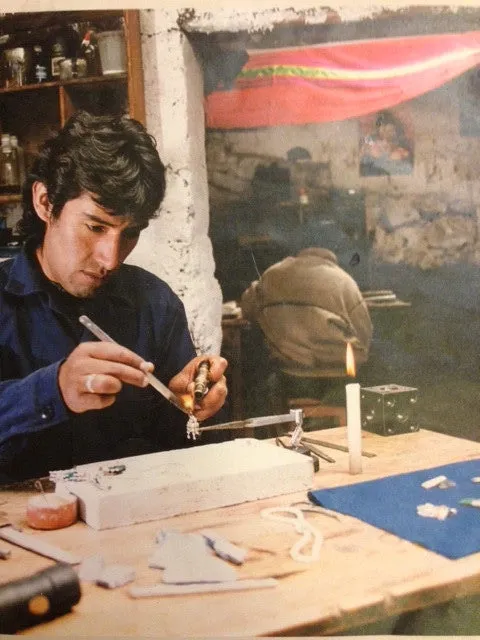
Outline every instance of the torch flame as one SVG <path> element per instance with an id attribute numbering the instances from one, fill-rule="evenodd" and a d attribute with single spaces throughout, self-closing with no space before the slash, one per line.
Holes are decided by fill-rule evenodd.
<path id="1" fill-rule="evenodd" d="M 180 394 L 180 399 L 186 411 L 189 412 L 193 411 L 193 407 L 194 405 L 192 396 L 189 394 L 182 394 L 181 396 Z"/>
<path id="2" fill-rule="evenodd" d="M 346 372 L 348 376 L 355 377 L 356 375 L 356 371 L 354 355 L 352 346 L 350 342 L 347 342 L 346 353 Z"/>

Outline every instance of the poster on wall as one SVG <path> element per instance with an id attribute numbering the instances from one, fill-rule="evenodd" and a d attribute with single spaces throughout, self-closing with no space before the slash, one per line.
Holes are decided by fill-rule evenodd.
<path id="1" fill-rule="evenodd" d="M 411 122 L 403 111 L 391 109 L 393 110 L 383 110 L 360 118 L 360 176 L 408 175 L 412 173 L 414 160 L 413 137 Z"/>

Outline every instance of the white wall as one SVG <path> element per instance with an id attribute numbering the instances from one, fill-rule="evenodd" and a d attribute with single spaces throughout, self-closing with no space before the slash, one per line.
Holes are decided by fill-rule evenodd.
<path id="1" fill-rule="evenodd" d="M 203 105 L 203 88 L 201 71 L 188 41 L 178 28 L 175 21 L 176 14 L 168 10 L 143 11 L 141 16 L 142 50 L 145 83 L 147 128 L 156 137 L 162 158 L 167 167 L 167 189 L 160 216 L 151 223 L 129 260 L 151 271 L 168 282 L 181 297 L 185 305 L 193 340 L 199 352 L 219 353 L 221 343 L 221 316 L 222 294 L 214 275 L 215 268 L 211 245 L 208 235 L 208 194 L 206 174 Z"/>

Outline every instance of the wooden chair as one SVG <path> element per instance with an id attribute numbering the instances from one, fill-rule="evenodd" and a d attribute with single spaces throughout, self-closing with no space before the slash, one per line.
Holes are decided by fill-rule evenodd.
<path id="1" fill-rule="evenodd" d="M 280 381 L 279 385 L 280 387 L 279 394 L 282 406 L 278 408 L 280 412 L 284 412 L 294 408 L 302 408 L 306 421 L 305 425 L 308 430 L 309 425 L 315 424 L 315 428 L 330 427 L 346 425 L 346 408 L 342 397 L 337 401 L 332 402 L 332 398 L 327 397 L 324 401 L 321 397 L 304 394 L 295 389 L 296 384 L 290 385 L 288 381 L 292 381 L 292 377 L 285 378 L 285 374 L 279 371 Z M 323 382 L 327 384 L 335 382 L 342 386 L 343 380 L 343 376 L 339 376 L 338 370 L 325 370 L 322 376 L 318 377 L 319 387 Z"/>

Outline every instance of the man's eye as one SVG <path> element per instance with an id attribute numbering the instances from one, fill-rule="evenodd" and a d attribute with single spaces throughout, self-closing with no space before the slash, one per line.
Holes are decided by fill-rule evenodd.
<path id="1" fill-rule="evenodd" d="M 98 234 L 103 232 L 105 229 L 106 228 L 100 225 L 94 225 L 86 224 L 87 228 L 94 233 Z"/>

